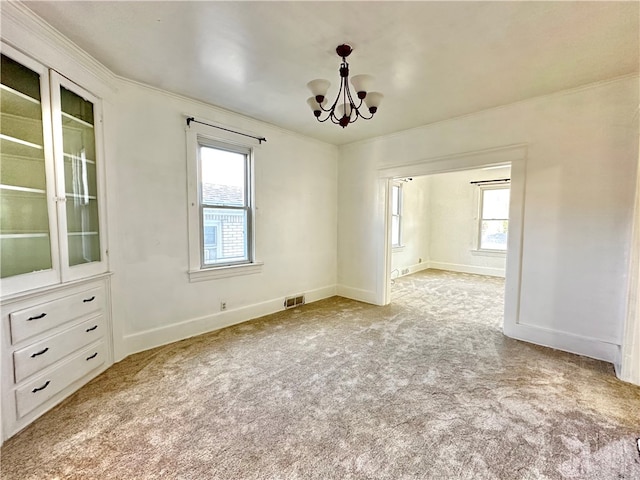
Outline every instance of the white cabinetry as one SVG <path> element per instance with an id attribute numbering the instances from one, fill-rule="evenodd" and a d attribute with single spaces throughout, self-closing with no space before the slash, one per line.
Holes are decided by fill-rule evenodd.
<path id="1" fill-rule="evenodd" d="M 2 64 L 0 70 L 0 284 L 3 296 L 88 277 L 108 271 L 103 193 L 102 119 L 101 100 L 56 72 L 48 69 L 7 45 L 2 44 Z"/>
<path id="2" fill-rule="evenodd" d="M 111 365 L 112 359 L 109 299 L 109 276 L 104 276 L 91 280 L 81 281 L 47 289 L 41 293 L 16 296 L 2 302 L 2 406 L 3 432 L 5 437 L 11 436 Z"/>
<path id="3" fill-rule="evenodd" d="M 112 344 L 105 218 L 101 100 L 73 82 L 2 42 L 0 74 L 0 290 L 2 378 L 1 382 L 2 440 L 11 436 L 112 364 Z"/>

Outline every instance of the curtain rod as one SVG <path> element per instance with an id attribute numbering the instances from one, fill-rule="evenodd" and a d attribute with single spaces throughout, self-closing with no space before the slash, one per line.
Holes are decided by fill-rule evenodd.
<path id="1" fill-rule="evenodd" d="M 236 134 L 252 138 L 258 140 L 260 144 L 267 141 L 267 139 L 263 137 L 259 137 L 247 134 L 222 127 L 214 125 L 204 122 L 196 120 L 194 117 L 188 117 L 186 120 L 188 128 L 191 122 L 202 124 L 210 127 L 219 129 Z"/>
<path id="2" fill-rule="evenodd" d="M 490 180 L 476 181 L 471 181 L 470 184 L 476 184 L 495 183 L 505 182 L 504 183 L 510 182 L 510 178 L 505 178 L 501 179 Z"/>

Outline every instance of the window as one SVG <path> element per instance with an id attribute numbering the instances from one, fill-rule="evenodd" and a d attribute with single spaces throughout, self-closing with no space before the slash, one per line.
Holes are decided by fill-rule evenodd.
<path id="1" fill-rule="evenodd" d="M 391 225 L 392 243 L 392 247 L 401 247 L 401 231 L 402 209 L 402 188 L 401 184 L 393 184 L 391 191 Z"/>
<path id="2" fill-rule="evenodd" d="M 481 186 L 480 191 L 479 239 L 479 250 L 506 251 L 507 247 L 509 202 L 510 194 L 510 188 L 503 186 Z"/>
<path id="3" fill-rule="evenodd" d="M 197 126 L 192 126 L 187 129 L 189 172 L 189 226 L 190 258 L 189 273 L 191 281 L 196 281 L 259 272 L 262 264 L 254 260 L 252 177 L 252 148 L 225 142 L 209 137 Z"/>
<path id="4" fill-rule="evenodd" d="M 249 160 L 250 150 L 233 146 L 214 143 L 201 138 L 198 142 L 200 209 L 200 220 L 202 228 L 202 268 L 251 262 L 251 250 L 249 230 L 251 223 L 252 212 L 250 207 L 249 168 Z"/>

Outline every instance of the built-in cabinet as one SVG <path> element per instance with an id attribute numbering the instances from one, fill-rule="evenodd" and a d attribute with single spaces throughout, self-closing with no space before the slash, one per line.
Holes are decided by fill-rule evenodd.
<path id="1" fill-rule="evenodd" d="M 2 42 L 0 76 L 0 276 L 2 319 L 2 437 L 6 438 L 22 428 L 110 365 L 112 361 L 109 285 L 103 188 L 102 131 L 101 101 L 84 88 Z"/>
<path id="2" fill-rule="evenodd" d="M 102 157 L 100 101 L 88 92 L 56 72 L 50 70 L 3 44 L 1 71 L 0 174 L 0 275 L 3 296 L 40 287 L 87 277 L 107 271 L 104 219 L 104 203 L 101 198 Z"/>
<path id="3" fill-rule="evenodd" d="M 55 287 L 36 294 L 31 294 L 4 301 L 2 307 L 2 409 L 3 433 L 6 439 L 23 428 L 111 365 L 112 361 L 109 283 L 107 275 L 90 281 L 73 282 Z"/>

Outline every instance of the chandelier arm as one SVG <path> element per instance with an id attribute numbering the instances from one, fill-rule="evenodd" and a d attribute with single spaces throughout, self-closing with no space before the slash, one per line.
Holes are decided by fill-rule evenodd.
<path id="1" fill-rule="evenodd" d="M 316 117 L 318 121 L 318 122 L 323 123 L 330 119 L 332 117 L 329 115 L 322 120 L 318 117 Z"/>
<path id="2" fill-rule="evenodd" d="M 340 97 L 340 93 L 342 92 L 342 82 L 340 85 L 339 91 L 333 103 L 330 107 L 326 109 L 320 104 L 318 104 L 322 111 L 326 112 L 330 112 L 332 115 L 334 112 L 337 104 Z"/>
<path id="3" fill-rule="evenodd" d="M 335 116 L 335 109 L 338 103 L 340 96 L 342 92 L 343 88 L 342 82 L 341 81 L 338 93 L 332 105 L 327 109 L 325 109 L 322 105 L 318 104 L 323 111 L 331 113 L 330 114 L 330 116 Z"/>
<path id="4" fill-rule="evenodd" d="M 350 98 L 350 93 L 348 85 L 348 77 L 343 77 L 341 82 L 343 87 L 343 104 L 346 105 L 347 103 L 347 98 L 351 99 Z M 346 114 L 346 111 L 343 113 Z"/>
<path id="5" fill-rule="evenodd" d="M 350 105 L 353 105 L 355 109 L 356 108 L 358 107 L 355 107 L 355 103 L 351 94 L 351 92 L 347 85 L 347 93 Z"/>
<path id="6" fill-rule="evenodd" d="M 358 117 L 360 115 L 359 110 L 362 104 L 362 100 L 360 100 L 360 103 L 357 107 L 356 105 L 351 94 L 351 92 L 349 88 L 347 91 L 349 101 L 351 108 L 350 108 L 352 113 L 355 109 L 356 114 L 354 120 L 353 120 L 348 123 L 353 123 Z"/>
<path id="7" fill-rule="evenodd" d="M 369 116 L 368 117 L 364 115 L 358 111 L 358 116 L 366 120 L 368 120 L 372 119 L 374 115 L 372 114 Z"/>
<path id="8" fill-rule="evenodd" d="M 330 114 L 334 114 L 336 106 L 337 106 L 340 96 L 340 94 L 342 90 L 342 85 L 340 85 L 340 89 L 336 98 L 331 106 L 328 110 L 324 110 L 332 113 Z"/>
<path id="9" fill-rule="evenodd" d="M 360 108 L 356 109 L 357 115 L 358 116 L 366 120 L 369 120 L 373 118 L 374 114 L 370 114 L 370 116 L 366 116 L 362 113 L 361 113 L 359 109 Z M 362 101 L 360 106 L 361 107 L 362 105 Z"/>

